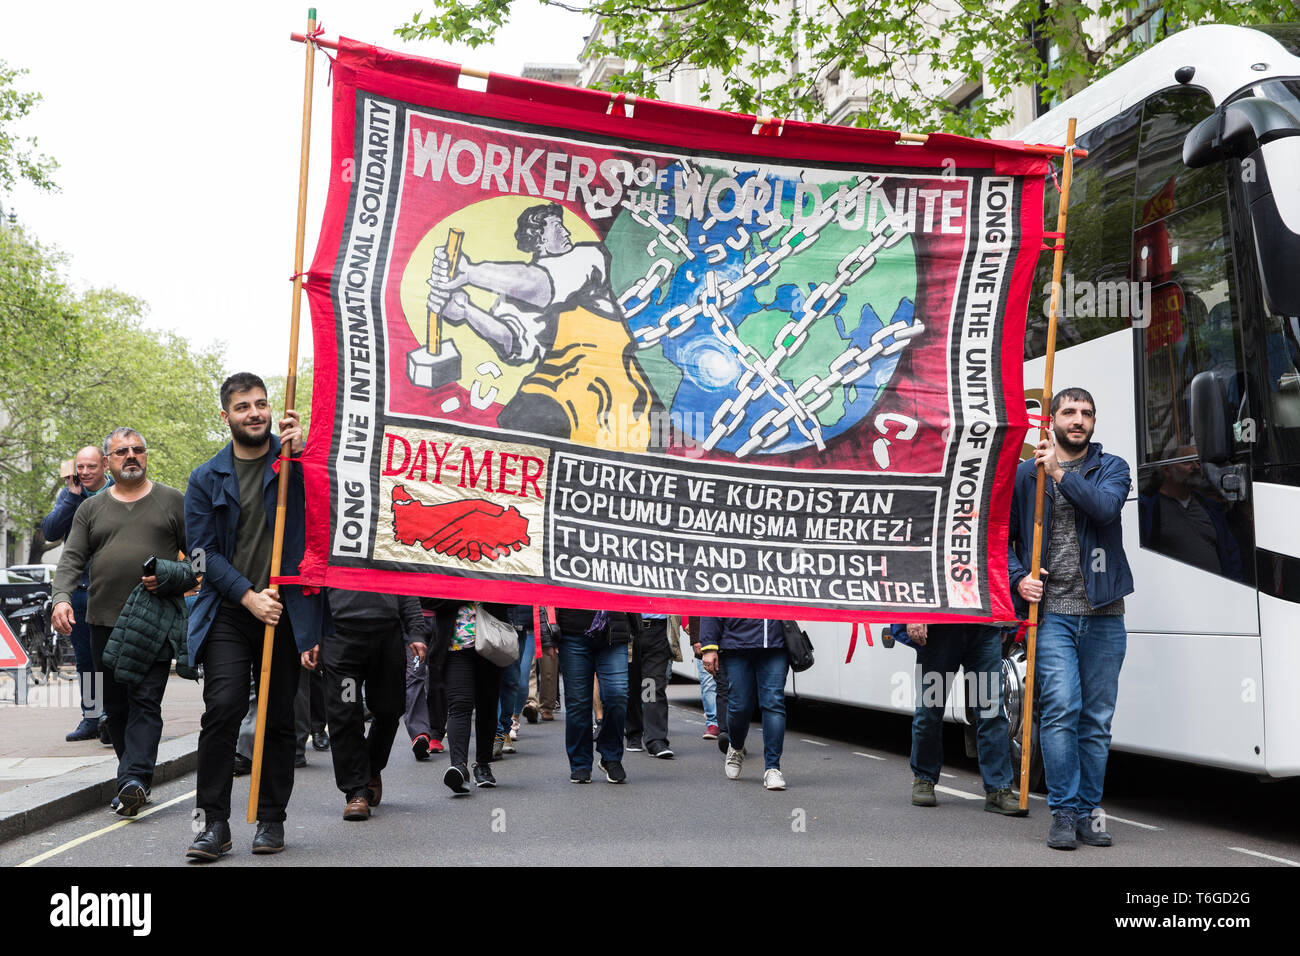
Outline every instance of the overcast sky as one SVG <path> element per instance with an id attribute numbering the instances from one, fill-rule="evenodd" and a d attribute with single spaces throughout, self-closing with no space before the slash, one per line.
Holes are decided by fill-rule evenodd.
<path id="1" fill-rule="evenodd" d="M 43 93 L 44 100 L 17 132 L 37 136 L 41 151 L 59 160 L 58 193 L 42 196 L 23 186 L 0 200 L 34 236 L 68 254 L 67 274 L 77 285 L 113 286 L 149 303 L 149 323 L 175 329 L 195 343 L 225 342 L 228 369 L 280 375 L 286 371 L 304 67 L 303 47 L 287 38 L 305 27 L 308 4 L 302 0 L 237 0 L 213 5 L 152 2 L 91 3 L 78 0 L 6 1 L 0 8 L 0 59 L 29 70 L 19 87 Z M 328 38 L 344 36 L 498 72 L 518 73 L 524 63 L 575 63 L 590 25 L 588 18 L 541 6 L 536 0 L 516 0 L 517 12 L 492 49 L 401 42 L 392 31 L 420 6 L 420 0 L 333 0 L 317 7 Z M 312 259 L 324 202 L 329 143 L 330 101 L 325 57 L 317 55 L 305 263 Z M 311 332 L 304 295 L 300 356 L 311 355 Z"/>

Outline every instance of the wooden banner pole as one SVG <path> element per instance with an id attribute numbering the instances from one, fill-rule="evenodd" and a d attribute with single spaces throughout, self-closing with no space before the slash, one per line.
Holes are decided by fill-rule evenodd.
<path id="1" fill-rule="evenodd" d="M 1076 120 L 1073 116 L 1068 123 L 1057 223 L 1047 338 L 1041 413 L 1049 415 L 1053 393 L 1053 378 L 1058 309 L 1060 298 L 1068 204 L 1072 175 Z M 1020 773 L 1019 805 L 1022 810 L 1028 808 L 1034 690 L 1035 646 L 1042 599 L 1038 603 L 1030 604 L 1026 645 L 1026 677 L 1022 701 L 1022 749 Z M 1043 517 L 1045 493 L 1045 469 L 1040 465 L 1037 470 L 1030 579 L 1036 581 L 1040 579 L 1043 538 Z M 1050 420 L 1040 424 L 1040 441 L 1049 437 Z"/>
<path id="2" fill-rule="evenodd" d="M 285 411 L 293 409 L 296 391 L 296 372 L 302 291 L 302 277 L 305 243 L 305 230 L 315 46 L 309 42 L 306 47 L 303 116 L 302 120 L 296 238 L 293 268 L 289 357 L 285 393 Z M 254 823 L 257 819 L 269 693 L 272 652 L 275 635 L 275 625 L 265 626 L 262 652 L 247 822 Z M 270 578 L 277 579 L 281 570 L 291 462 L 291 450 L 288 443 L 283 443 L 281 449 Z M 308 14 L 308 35 L 316 29 L 316 9 L 310 8 Z"/>

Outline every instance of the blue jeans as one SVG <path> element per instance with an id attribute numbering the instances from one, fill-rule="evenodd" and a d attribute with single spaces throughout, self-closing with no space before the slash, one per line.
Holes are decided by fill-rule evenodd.
<path id="1" fill-rule="evenodd" d="M 761 710 L 765 769 L 780 768 L 786 721 L 784 687 L 788 665 L 788 655 L 784 648 L 726 650 L 719 656 L 729 686 L 727 726 L 731 747 L 742 749 L 749 729 L 749 717 L 756 704 Z"/>
<path id="2" fill-rule="evenodd" d="M 1045 614 L 1037 634 L 1036 663 L 1040 717 L 1040 739 L 1050 810 L 1072 809 L 1085 816 L 1100 805 L 1111 736 L 1111 725 L 1117 697 L 1119 675 L 1126 650 L 1126 633 L 1123 616 L 1086 616 L 1049 613 Z"/>
<path id="3" fill-rule="evenodd" d="M 622 760 L 628 688 L 628 649 L 626 643 L 594 644 L 584 635 L 562 633 L 559 648 L 560 671 L 563 679 L 566 747 L 571 771 L 591 771 L 593 759 L 592 727 L 593 677 L 598 675 L 603 709 L 603 723 L 595 745 L 605 761 Z"/>
<path id="4" fill-rule="evenodd" d="M 520 699 L 520 673 L 522 662 L 526 660 L 531 664 L 531 629 L 518 636 L 519 654 L 519 661 L 501 669 L 497 732 L 499 736 L 508 734 L 512 727 L 512 717 L 520 712 L 524 700 Z M 527 688 L 527 676 L 523 680 L 523 697 L 526 698 Z"/>
<path id="5" fill-rule="evenodd" d="M 944 709 L 958 666 L 962 667 L 967 683 L 967 700 L 977 713 L 977 739 L 980 771 L 986 793 L 1010 787 L 1013 779 L 1009 743 L 1009 726 L 1001 705 L 1001 629 L 986 625 L 930 625 L 926 644 L 917 648 L 917 659 L 921 677 L 912 729 L 911 766 L 914 776 L 937 784 L 943 761 L 942 735 Z"/>
<path id="6" fill-rule="evenodd" d="M 698 678 L 700 683 L 702 703 L 706 725 L 714 725 L 718 723 L 716 708 L 716 680 L 704 667 L 701 659 L 696 657 L 695 661 Z"/>
<path id="7" fill-rule="evenodd" d="M 531 669 L 535 661 L 535 634 L 530 626 L 525 632 L 525 637 L 520 656 L 517 681 L 517 693 L 513 703 L 512 716 L 521 714 L 524 705 L 527 701 Z"/>
<path id="8" fill-rule="evenodd" d="M 88 592 L 78 587 L 72 594 L 70 602 L 74 612 L 74 624 L 69 640 L 74 652 L 75 664 L 79 681 L 83 719 L 98 720 L 102 712 L 102 678 L 96 678 L 93 658 L 90 626 L 87 620 L 87 608 Z"/>

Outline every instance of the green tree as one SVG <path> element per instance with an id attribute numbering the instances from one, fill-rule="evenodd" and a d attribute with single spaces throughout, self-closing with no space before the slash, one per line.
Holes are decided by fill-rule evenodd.
<path id="1" fill-rule="evenodd" d="M 11 132 L 12 124 L 24 118 L 41 99 L 40 94 L 20 91 L 14 81 L 28 71 L 11 67 L 0 59 L 0 192 L 9 192 L 19 179 L 25 179 L 39 189 L 50 190 L 56 188 L 51 176 L 58 166 L 54 160 L 36 152 L 37 142 L 34 137 L 19 137 Z"/>
<path id="2" fill-rule="evenodd" d="M 610 78 L 606 88 L 654 98 L 657 84 L 688 68 L 709 69 L 721 86 L 702 86 L 704 100 L 722 108 L 815 120 L 825 117 L 817 82 L 840 71 L 869 82 L 869 98 L 857 122 L 879 128 L 985 135 L 1012 120 L 1010 109 L 999 105 L 1003 95 L 1016 88 L 1037 85 L 1046 99 L 1064 98 L 1145 49 L 1144 26 L 1152 22 L 1156 40 L 1185 26 L 1207 22 L 1242 24 L 1296 21 L 1298 8 L 1288 0 L 1168 0 L 1155 7 L 1147 0 L 1015 0 L 999 3 L 977 0 L 938 2 L 929 0 L 539 0 L 544 4 L 599 17 L 602 27 L 588 47 L 593 56 L 622 58 L 625 72 Z M 489 42 L 508 16 L 512 0 L 432 0 L 430 13 L 417 12 L 395 32 L 407 39 L 434 38 L 476 46 Z M 971 108 L 958 111 L 937 92 L 981 82 L 985 97 Z M 1080 24 L 1095 19 L 1102 27 L 1085 33 Z"/>
<path id="3" fill-rule="evenodd" d="M 150 477 L 183 490 L 191 470 L 216 452 L 227 438 L 217 411 L 217 397 L 223 374 L 223 358 L 219 347 L 196 348 L 176 333 L 149 328 L 143 302 L 112 289 L 73 294 L 61 276 L 62 258 L 28 238 L 21 228 L 0 226 L 0 333 L 6 346 L 0 352 L 0 505 L 17 526 L 37 527 L 59 489 L 58 464 L 87 444 L 99 444 L 111 429 L 124 424 L 139 430 L 148 443 Z M 37 535 L 30 558 L 37 561 L 45 543 Z"/>

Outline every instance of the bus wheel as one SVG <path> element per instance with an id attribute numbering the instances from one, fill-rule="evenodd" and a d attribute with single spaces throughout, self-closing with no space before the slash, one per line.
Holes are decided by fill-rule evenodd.
<path id="1" fill-rule="evenodd" d="M 1002 704 L 1007 718 L 1014 788 L 1018 788 L 1022 757 L 1022 721 L 1026 664 L 1024 646 L 1010 641 L 1002 659 Z M 1035 706 L 1031 742 L 1029 777 L 1030 792 L 1044 792 L 1042 758 L 1039 743 L 1039 722 L 1037 710 Z"/>

